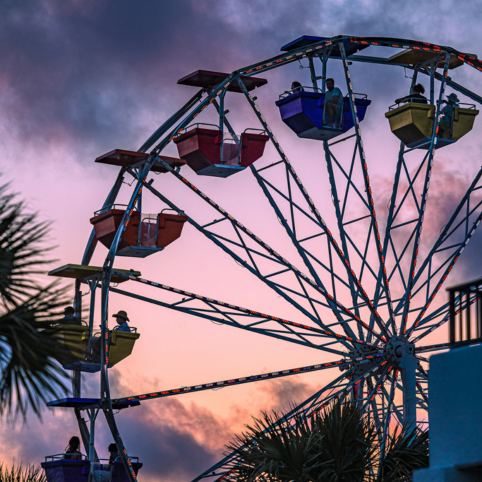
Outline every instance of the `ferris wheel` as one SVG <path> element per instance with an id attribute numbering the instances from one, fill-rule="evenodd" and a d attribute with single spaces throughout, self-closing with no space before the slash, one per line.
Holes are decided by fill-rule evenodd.
<path id="1" fill-rule="evenodd" d="M 97 460 L 93 444 L 95 417 L 103 411 L 122 458 L 126 480 L 135 481 L 140 465 L 131 459 L 117 428 L 113 411 L 160 398 L 330 369 L 333 380 L 287 414 L 287 420 L 299 413 L 311 414 L 336 400 L 355 400 L 375 423 L 385 443 L 390 439 L 390 424 L 427 424 L 428 394 L 428 353 L 448 347 L 448 343 L 429 345 L 423 340 L 449 320 L 449 306 L 437 298 L 449 275 L 482 220 L 481 168 L 451 213 L 444 213 L 444 224 L 436 236 L 425 234 L 426 213 L 430 213 L 430 184 L 437 177 L 437 151 L 458 142 L 472 130 L 478 111 L 473 103 L 462 104 L 455 93 L 446 96 L 447 87 L 473 102 L 482 103 L 482 98 L 451 79 L 448 72 L 465 65 L 482 72 L 482 61 L 448 47 L 413 40 L 340 36 L 329 38 L 304 36 L 282 47 L 282 54 L 228 74 L 197 70 L 177 82 L 200 89 L 135 152 L 117 149 L 95 159 L 121 168 L 101 210 L 90 220 L 94 227 L 80 265 L 63 266 L 50 274 L 76 279 L 76 310 L 80 310 L 80 285 L 88 283 L 91 294 L 89 326 L 64 328 L 64 339 L 73 356 L 69 367 L 74 373 L 74 398 L 53 401 L 50 405 L 74 408 L 85 445 L 90 446 L 87 464 Z M 320 351 L 333 357 L 327 362 L 201 384 L 115 398 L 110 395 L 108 369 L 130 355 L 139 334 L 108 331 L 109 293 L 115 293 L 197 317 Z M 192 227 L 290 306 L 296 317 L 258 311 L 252 306 L 242 306 L 145 278 L 137 271 L 113 268 L 115 256 L 142 258 L 156 256 L 181 236 L 188 236 Z M 384 120 L 401 143 L 386 211 L 380 214 L 376 188 L 370 177 L 370 162 L 362 136 L 361 124 L 370 114 L 371 99 L 354 91 L 355 80 L 350 71 L 352 63 L 404 68 L 412 73 L 410 93 L 388 109 Z M 282 120 L 299 141 L 316 143 L 323 157 L 332 201 L 321 205 L 297 172 L 299 159 L 289 159 L 251 92 L 268 84 L 260 75 L 306 58 L 312 82 L 307 86 L 296 83 L 275 102 Z M 241 189 L 247 174 L 249 170 L 266 201 L 263 223 L 281 223 L 284 239 L 267 242 L 219 204 L 215 186 L 234 175 Z M 236 132 L 229 120 L 224 98 L 229 94 L 243 97 L 259 122 Z M 93 314 L 97 290 L 101 290 L 101 360 L 85 362 L 85 351 L 93 336 Z M 232 453 L 195 479 L 224 480 L 235 472 L 236 456 Z M 150 178 L 150 173 L 191 193 L 197 204 L 178 203 Z M 81 398 L 80 373 L 100 373 L 101 391 L 99 399 Z M 132 179 L 129 203 L 125 206 L 115 205 L 125 177 Z M 159 199 L 159 214 L 147 216 L 141 209 L 146 196 Z M 333 61 L 341 65 L 345 84 L 339 89 L 329 77 Z M 102 244 L 109 250 L 102 267 L 89 266 L 94 252 Z M 396 54 L 378 57 L 359 54 L 372 45 Z M 217 178 L 204 193 L 196 184 L 199 175 Z M 203 111 L 209 108 L 216 112 L 217 124 L 202 123 Z M 164 148 L 173 144 L 178 148 L 179 158 L 164 156 Z M 142 296 L 123 288 L 134 283 L 146 286 Z M 422 77 L 431 85 L 426 97 L 416 88 Z M 476 301 L 475 297 L 456 300 L 460 311 Z M 275 152 L 268 163 L 262 160 L 268 145 Z M 166 300 L 166 293 L 179 298 L 174 302 Z M 88 413 L 90 430 L 82 416 Z"/>

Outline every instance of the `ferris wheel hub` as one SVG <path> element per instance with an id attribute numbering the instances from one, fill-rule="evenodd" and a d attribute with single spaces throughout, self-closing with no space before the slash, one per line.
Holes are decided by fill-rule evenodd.
<path id="1" fill-rule="evenodd" d="M 398 336 L 394 336 L 389 340 L 385 346 L 384 353 L 387 361 L 388 361 L 396 367 L 403 368 L 403 361 L 405 357 L 415 355 L 415 345 L 402 337 Z"/>

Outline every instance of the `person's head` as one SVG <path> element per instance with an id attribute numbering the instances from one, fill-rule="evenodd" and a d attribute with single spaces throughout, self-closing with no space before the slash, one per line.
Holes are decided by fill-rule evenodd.
<path id="1" fill-rule="evenodd" d="M 326 79 L 326 88 L 330 91 L 332 91 L 334 89 L 335 83 L 333 78 L 330 78 Z"/>
<path id="2" fill-rule="evenodd" d="M 450 93 L 452 94 L 448 95 L 447 100 L 449 103 L 458 103 L 459 101 L 456 94 L 455 93 Z"/>
<path id="3" fill-rule="evenodd" d="M 293 90 L 298 89 L 302 87 L 301 83 L 297 81 L 293 81 L 291 85 L 291 90 Z"/>
<path id="4" fill-rule="evenodd" d="M 69 441 L 67 448 L 67 453 L 72 453 L 78 451 L 80 448 L 80 440 L 78 436 L 72 436 L 70 440 Z"/>
<path id="5" fill-rule="evenodd" d="M 109 453 L 116 453 L 118 452 L 117 447 L 115 443 L 111 443 L 110 445 L 109 443 L 108 449 Z"/>
<path id="6" fill-rule="evenodd" d="M 112 316 L 115 318 L 118 325 L 121 325 L 129 321 L 129 319 L 126 312 L 124 310 L 120 310 L 120 311 Z"/>
<path id="7" fill-rule="evenodd" d="M 413 93 L 417 94 L 421 94 L 421 95 L 425 93 L 425 89 L 423 85 L 419 83 L 414 86 L 412 90 L 413 90 Z"/>
<path id="8" fill-rule="evenodd" d="M 71 306 L 69 306 L 64 309 L 64 316 L 74 316 L 75 311 L 73 307 Z"/>

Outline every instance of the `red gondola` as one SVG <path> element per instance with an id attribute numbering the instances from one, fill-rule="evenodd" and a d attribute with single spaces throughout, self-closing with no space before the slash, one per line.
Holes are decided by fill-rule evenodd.
<path id="1" fill-rule="evenodd" d="M 179 154 L 197 174 L 224 178 L 243 170 L 261 157 L 264 152 L 265 145 L 269 138 L 266 134 L 249 132 L 243 132 L 240 137 L 239 144 L 230 139 L 223 139 L 223 133 L 218 129 L 199 127 L 195 127 L 173 139 L 178 149 Z"/>
<path id="2" fill-rule="evenodd" d="M 120 241 L 117 252 L 117 256 L 145 257 L 161 250 L 180 237 L 184 223 L 188 220 L 187 216 L 162 212 L 155 217 L 147 216 L 141 218 L 139 211 L 134 211 Z M 126 209 L 118 209 L 113 205 L 97 212 L 90 220 L 94 227 L 97 240 L 109 249 L 121 223 Z"/>

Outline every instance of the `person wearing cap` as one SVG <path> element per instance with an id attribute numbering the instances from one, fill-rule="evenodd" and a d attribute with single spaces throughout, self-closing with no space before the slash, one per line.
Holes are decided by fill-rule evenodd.
<path id="1" fill-rule="evenodd" d="M 115 330 L 120 331 L 129 332 L 131 331 L 129 326 L 128 326 L 127 322 L 130 321 L 128 317 L 126 312 L 124 310 L 121 310 L 116 314 L 112 316 L 115 318 L 118 325 L 118 326 L 114 328 Z"/>
<path id="2" fill-rule="evenodd" d="M 453 124 L 455 108 L 458 107 L 458 103 L 460 102 L 455 93 L 452 93 L 448 96 L 446 101 L 447 105 L 443 107 L 442 112 L 443 116 L 440 121 L 439 125 L 440 133 L 440 137 L 447 138 L 451 138 L 453 131 Z"/>
<path id="3" fill-rule="evenodd" d="M 99 363 L 101 356 L 101 339 L 100 335 L 95 337 L 91 337 L 87 347 L 87 351 L 86 360 L 90 362 Z M 118 326 L 114 327 L 114 330 L 126 332 L 130 332 L 131 330 L 126 321 L 130 321 L 125 310 L 121 310 L 112 316 L 115 318 Z M 111 333 L 110 329 L 108 333 Z"/>

